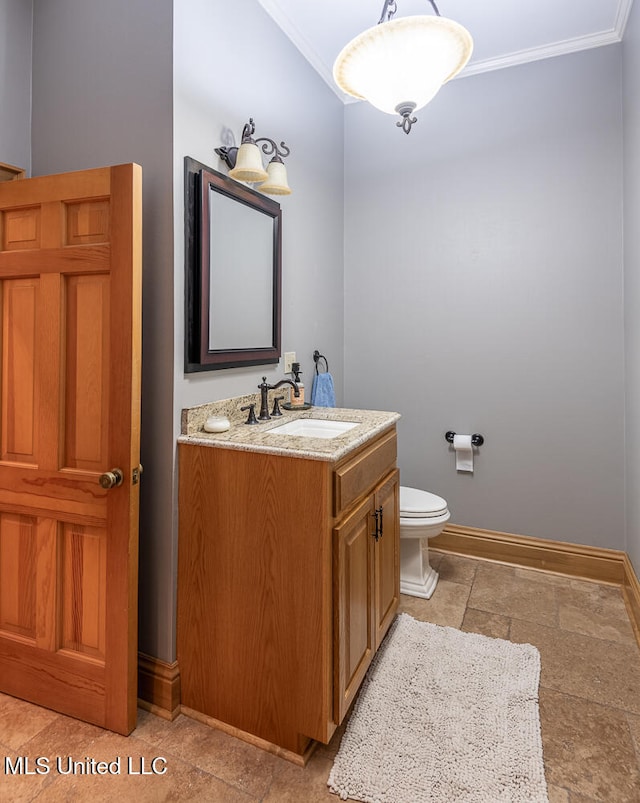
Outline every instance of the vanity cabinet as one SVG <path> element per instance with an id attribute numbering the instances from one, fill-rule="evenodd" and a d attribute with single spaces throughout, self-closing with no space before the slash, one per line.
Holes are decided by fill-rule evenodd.
<path id="1" fill-rule="evenodd" d="M 396 435 L 394 426 L 335 461 L 293 455 L 179 443 L 178 662 L 181 679 L 182 711 L 302 764 L 315 741 L 327 743 L 349 709 L 367 669 L 396 612 L 399 599 L 399 484 L 396 466 Z"/>

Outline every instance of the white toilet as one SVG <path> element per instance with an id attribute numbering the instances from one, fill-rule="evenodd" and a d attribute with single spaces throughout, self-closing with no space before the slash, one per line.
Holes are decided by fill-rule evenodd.
<path id="1" fill-rule="evenodd" d="M 401 552 L 400 589 L 401 593 L 417 597 L 429 599 L 433 593 L 438 579 L 438 573 L 429 565 L 427 540 L 438 535 L 443 529 L 450 516 L 446 500 L 436 495 L 423 490 L 400 486 L 400 548 Z"/>

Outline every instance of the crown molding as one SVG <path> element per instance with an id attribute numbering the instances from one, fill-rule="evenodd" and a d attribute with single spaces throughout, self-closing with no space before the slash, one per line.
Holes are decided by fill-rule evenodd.
<path id="1" fill-rule="evenodd" d="M 471 63 L 460 73 L 459 78 L 545 59 L 617 43 L 622 41 L 632 6 L 634 0 L 619 0 L 616 12 L 613 29 L 585 36 L 555 42 L 550 45 L 513 52 L 501 57 Z"/>
<path id="2" fill-rule="evenodd" d="M 568 54 L 621 42 L 634 0 L 619 0 L 613 29 L 552 43 L 544 46 L 517 51 L 503 56 L 470 63 L 454 80 L 474 75 Z M 334 83 L 332 72 L 324 63 L 311 43 L 283 11 L 278 0 L 257 0 L 260 4 L 302 54 L 327 85 L 344 104 L 360 101 L 343 93 Z"/>
<path id="3" fill-rule="evenodd" d="M 631 10 L 633 4 L 633 0 L 619 0 L 614 27 L 615 32 L 619 35 L 619 41 L 621 41 L 623 37 Z"/>
<path id="4" fill-rule="evenodd" d="M 460 78 L 537 61 L 621 42 L 621 36 L 613 30 L 590 35 L 556 42 L 549 45 L 513 52 L 504 56 L 470 63 L 457 77 Z"/>

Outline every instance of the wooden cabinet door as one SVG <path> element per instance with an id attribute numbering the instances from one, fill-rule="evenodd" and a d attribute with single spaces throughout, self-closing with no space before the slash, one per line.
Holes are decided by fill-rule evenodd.
<path id="1" fill-rule="evenodd" d="M 379 646 L 393 620 L 399 603 L 399 471 L 395 470 L 384 480 L 375 493 L 375 507 L 379 514 L 379 537 L 375 543 L 374 578 L 374 596 L 375 648 Z"/>
<path id="2" fill-rule="evenodd" d="M 375 651 L 375 630 L 373 612 L 373 586 L 375 531 L 373 499 L 370 495 L 334 531 L 334 645 L 335 665 L 334 688 L 334 714 L 338 725 L 342 721 L 363 679 Z"/>
<path id="3" fill-rule="evenodd" d="M 0 691 L 125 734 L 132 730 L 136 722 L 137 633 L 138 488 L 139 442 L 141 335 L 141 169 L 137 164 L 1 183 L 0 193 Z M 101 486 L 100 476 L 114 468 L 122 471 L 122 482 L 108 490 Z"/>

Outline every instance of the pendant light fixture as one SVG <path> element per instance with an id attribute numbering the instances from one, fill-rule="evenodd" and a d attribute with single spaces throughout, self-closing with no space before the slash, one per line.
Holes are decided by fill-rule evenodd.
<path id="1" fill-rule="evenodd" d="M 354 97 L 366 100 L 381 111 L 392 114 L 397 113 L 402 117 L 396 124 L 408 134 L 417 118 L 412 116 L 413 112 L 425 106 L 436 94 L 442 85 L 456 75 L 465 67 L 472 53 L 473 41 L 468 31 L 459 23 L 441 16 L 434 0 L 428 0 L 436 15 L 419 15 L 393 19 L 397 9 L 396 0 L 385 0 L 380 20 L 377 25 L 364 31 L 346 45 L 336 59 L 333 69 L 334 79 L 341 90 Z"/>
<path id="2" fill-rule="evenodd" d="M 244 125 L 242 135 L 240 147 L 219 147 L 214 150 L 230 169 L 229 176 L 239 181 L 254 183 L 259 183 L 258 189 L 262 192 L 273 195 L 289 195 L 292 191 L 288 184 L 286 169 L 282 157 L 287 157 L 290 153 L 290 149 L 281 141 L 279 147 L 272 139 L 265 137 L 254 139 L 255 127 L 254 121 L 251 117 L 248 123 Z M 266 156 L 273 155 L 265 170 L 263 164 L 261 150 Z M 260 150 L 257 143 L 263 143 Z"/>

